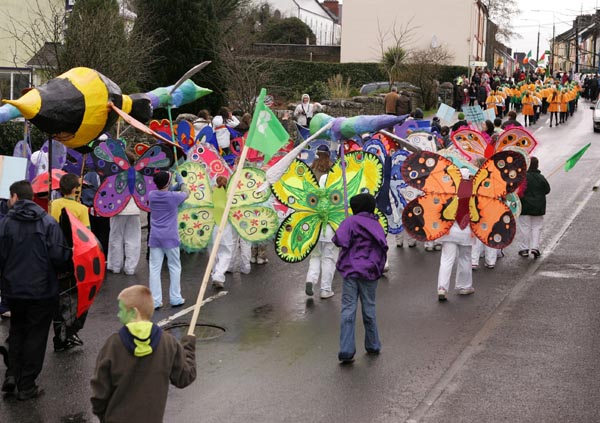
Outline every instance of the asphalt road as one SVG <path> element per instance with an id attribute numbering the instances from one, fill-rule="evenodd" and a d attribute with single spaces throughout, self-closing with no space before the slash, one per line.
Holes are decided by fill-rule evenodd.
<path id="1" fill-rule="evenodd" d="M 213 339 L 197 341 L 198 380 L 188 389 L 171 389 L 164 422 L 430 422 L 600 422 L 598 367 L 598 300 L 599 245 L 597 231 L 600 206 L 594 187 L 600 185 L 599 135 L 592 133 L 590 104 L 581 100 L 579 110 L 567 124 L 548 129 L 546 117 L 532 129 L 541 145 L 536 152 L 542 170 L 552 186 L 542 239 L 542 257 L 537 260 L 519 258 L 516 244 L 508 247 L 494 270 L 482 269 L 474 273 L 475 294 L 466 298 L 451 294 L 448 303 L 438 303 L 435 291 L 440 254 L 424 252 L 423 247 L 398 249 L 390 236 L 390 271 L 380 282 L 377 295 L 378 322 L 383 346 L 380 357 L 366 356 L 362 347 L 362 324 L 358 324 L 356 362 L 349 367 L 337 364 L 341 279 L 336 275 L 333 286 L 336 295 L 330 299 L 309 298 L 303 293 L 307 263 L 283 264 L 270 250 L 270 262 L 263 266 L 254 265 L 250 275 L 229 274 L 224 294 L 208 289 L 205 296 L 211 300 L 202 309 L 200 323 L 218 327 L 199 328 L 199 335 Z M 89 382 L 97 353 L 106 338 L 119 328 L 116 297 L 123 287 L 147 281 L 147 263 L 141 260 L 136 276 L 109 275 L 81 333 L 85 346 L 62 353 L 47 352 L 44 369 L 38 381 L 46 392 L 41 398 L 25 403 L 0 401 L 0 422 L 92 422 Z M 182 256 L 184 296 L 190 305 L 195 300 L 208 254 Z M 590 140 L 593 145 L 573 170 L 549 174 Z M 166 307 L 155 314 L 156 323 L 187 311 Z M 190 312 L 171 320 L 167 325 L 189 322 Z M 0 338 L 7 334 L 8 320 L 0 322 Z M 163 285 L 167 295 L 168 273 L 164 270 Z M 186 327 L 172 330 L 176 334 L 186 331 Z"/>

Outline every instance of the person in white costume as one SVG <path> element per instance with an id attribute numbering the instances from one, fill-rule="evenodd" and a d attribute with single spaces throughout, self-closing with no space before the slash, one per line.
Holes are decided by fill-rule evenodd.
<path id="1" fill-rule="evenodd" d="M 470 219 L 468 202 L 472 192 L 472 187 L 471 174 L 467 168 L 460 168 L 462 179 L 458 191 L 459 202 L 456 219 L 447 235 L 445 235 L 438 240 L 442 243 L 442 247 L 438 277 L 438 301 L 446 301 L 448 293 L 452 271 L 455 261 L 457 261 L 457 266 L 455 287 L 460 295 L 468 295 L 474 292 L 472 284 L 471 252 L 472 248 L 472 233 L 469 224 Z"/>

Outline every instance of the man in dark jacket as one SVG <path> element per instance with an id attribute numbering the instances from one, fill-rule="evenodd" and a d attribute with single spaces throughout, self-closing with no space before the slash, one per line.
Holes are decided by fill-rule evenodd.
<path id="1" fill-rule="evenodd" d="M 42 369 L 50 325 L 58 302 L 59 285 L 56 273 L 65 269 L 70 261 L 72 253 L 57 222 L 39 206 L 33 202 L 33 192 L 29 181 L 20 181 L 12 184 L 9 189 L 10 197 L 8 204 L 10 208 L 6 217 L 0 221 L 0 287 L 2 294 L 8 301 L 11 312 L 11 322 L 9 332 L 9 366 L 2 388 L 5 393 L 12 394 L 17 387 L 17 399 L 25 400 L 39 396 L 41 392 L 35 382 Z"/>
<path id="2" fill-rule="evenodd" d="M 404 115 L 410 114 L 412 111 L 412 103 L 411 98 L 408 93 L 409 92 L 403 91 L 402 92 L 399 97 L 397 103 L 397 115 L 401 116 Z"/>

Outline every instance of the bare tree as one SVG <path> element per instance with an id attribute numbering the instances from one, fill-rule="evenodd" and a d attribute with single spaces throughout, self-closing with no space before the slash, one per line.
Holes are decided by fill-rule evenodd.
<path id="1" fill-rule="evenodd" d="M 442 45 L 437 47 L 430 47 L 425 49 L 412 51 L 410 56 L 403 75 L 406 80 L 421 89 L 425 109 L 430 109 L 437 106 L 437 92 L 438 84 L 437 80 L 443 65 L 448 64 L 453 58 L 453 54 L 449 52 L 446 46 Z"/>
<path id="2" fill-rule="evenodd" d="M 393 23 L 389 28 L 382 28 L 378 20 L 378 41 L 380 62 L 385 72 L 388 76 L 388 80 L 391 86 L 394 82 L 399 80 L 401 74 L 407 58 L 411 52 L 411 46 L 415 37 L 415 30 L 419 28 L 412 26 L 412 22 L 413 18 L 411 18 L 403 24 L 399 25 L 395 19 Z"/>
<path id="3" fill-rule="evenodd" d="M 220 30 L 223 35 L 221 40 L 213 44 L 213 48 L 218 52 L 218 56 L 222 66 L 222 71 L 227 82 L 225 95 L 229 103 L 245 112 L 252 113 L 255 107 L 255 100 L 262 87 L 268 87 L 275 62 L 267 57 L 258 57 L 252 53 L 252 45 L 259 40 L 265 28 L 273 18 L 268 3 L 252 4 L 243 1 L 241 5 L 227 20 L 221 22 Z"/>
<path id="4" fill-rule="evenodd" d="M 520 37 L 520 35 L 514 31 L 512 24 L 512 20 L 521 13 L 517 4 L 517 0 L 484 0 L 484 4 L 487 6 L 490 19 L 499 26 L 496 35 L 501 41 L 508 42 L 511 38 Z"/>
<path id="5" fill-rule="evenodd" d="M 21 67 L 35 57 L 34 65 L 44 79 L 50 79 L 58 75 L 58 62 L 59 50 L 63 39 L 66 17 L 66 11 L 62 3 L 45 0 L 37 0 L 27 11 L 27 20 L 20 20 L 9 14 L 5 26 L 0 27 L 4 37 L 11 39 L 12 43 L 10 50 L 15 67 Z"/>

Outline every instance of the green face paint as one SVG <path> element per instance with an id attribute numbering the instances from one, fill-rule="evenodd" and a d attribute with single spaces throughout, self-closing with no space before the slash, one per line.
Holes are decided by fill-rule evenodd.
<path id="1" fill-rule="evenodd" d="M 119 310 L 118 315 L 119 319 L 123 325 L 125 325 L 129 323 L 134 319 L 135 315 L 135 310 L 133 309 L 129 309 L 125 306 L 121 300 L 118 301 L 119 306 Z"/>

